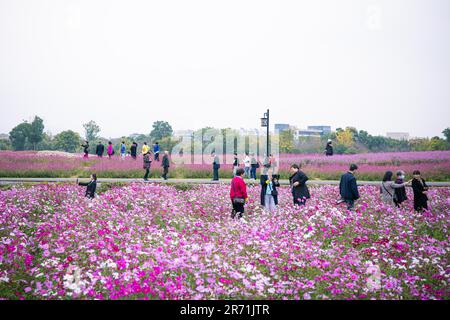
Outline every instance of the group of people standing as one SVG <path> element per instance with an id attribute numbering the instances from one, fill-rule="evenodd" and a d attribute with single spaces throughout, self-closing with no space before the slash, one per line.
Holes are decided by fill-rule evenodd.
<path id="1" fill-rule="evenodd" d="M 136 142 L 133 142 L 128 152 L 125 141 L 122 141 L 120 148 L 120 155 L 123 159 L 130 155 L 133 159 L 137 159 L 138 145 Z M 95 153 L 97 157 L 102 158 L 105 153 L 105 146 L 100 140 L 96 147 Z M 110 159 L 115 153 L 114 148 L 112 143 L 113 142 L 109 141 L 106 148 L 106 154 Z M 156 161 L 160 161 L 159 160 L 160 147 L 157 141 L 153 146 L 153 153 Z M 84 158 L 88 158 L 89 150 L 89 143 L 86 139 L 81 146 L 83 148 Z M 142 148 L 142 154 L 144 154 L 151 149 L 150 148 L 145 141 Z"/>
<path id="2" fill-rule="evenodd" d="M 273 212 L 278 205 L 279 201 L 278 197 L 279 193 L 277 188 L 280 187 L 279 178 L 281 177 L 276 173 L 275 168 L 272 164 L 276 164 L 275 162 L 271 162 L 269 157 L 267 161 L 264 162 L 264 168 L 260 177 L 260 183 L 261 187 L 260 200 L 262 206 L 269 212 Z M 245 204 L 248 202 L 248 198 L 246 184 L 244 180 L 245 170 L 244 168 L 237 168 L 236 173 L 231 182 L 230 196 L 232 204 L 232 218 L 235 218 L 236 214 L 240 218 L 243 216 Z M 310 194 L 306 182 L 308 179 L 307 175 L 301 170 L 300 165 L 294 164 L 290 167 L 291 175 L 289 179 L 290 183 L 290 188 L 294 205 L 302 206 L 306 204 L 306 200 L 310 198 Z"/>
<path id="3" fill-rule="evenodd" d="M 393 171 L 387 171 L 384 176 L 380 188 L 380 196 L 383 202 L 398 207 L 408 199 L 405 187 L 408 186 L 412 187 L 414 198 L 414 210 L 421 211 L 428 208 L 427 202 L 428 198 L 427 194 L 429 189 L 425 181 L 421 176 L 420 171 L 416 170 L 413 173 L 413 178 L 405 183 L 405 172 L 400 170 L 396 174 L 396 180 L 392 181 Z M 271 212 L 275 210 L 278 204 L 278 200 L 279 175 L 273 174 L 273 170 L 269 165 L 267 173 L 261 174 L 260 185 L 261 183 L 261 196 L 260 200 L 261 204 L 267 211 Z M 235 176 L 231 182 L 230 196 L 232 204 L 232 218 L 234 218 L 237 214 L 239 218 L 243 216 L 245 204 L 248 202 L 248 197 L 245 180 L 244 182 L 245 169 L 237 167 Z M 360 198 L 355 172 L 359 167 L 355 164 L 351 164 L 348 171 L 341 176 L 339 186 L 340 199 L 337 202 L 337 204 L 345 202 L 348 210 L 354 209 L 354 202 Z M 308 179 L 307 175 L 302 171 L 300 165 L 294 164 L 290 168 L 291 175 L 289 179 L 291 192 L 294 205 L 301 206 L 306 204 L 307 199 L 311 198 L 310 192 L 306 183 Z"/>
<path id="4" fill-rule="evenodd" d="M 396 172 L 396 178 L 393 182 L 393 171 L 386 171 L 382 180 L 380 188 L 380 195 L 383 202 L 397 207 L 401 207 L 402 203 L 408 200 L 405 186 L 411 187 L 413 191 L 413 196 L 414 210 L 421 211 L 428 208 L 427 200 L 428 202 L 428 187 L 419 170 L 415 170 L 413 173 L 413 178 L 410 180 L 405 182 L 405 172 L 401 170 Z M 348 172 L 341 176 L 339 189 L 341 198 L 337 203 L 345 202 L 349 210 L 353 208 L 354 204 L 354 201 L 360 198 L 355 176 L 354 177 L 355 172 L 358 168 L 356 164 L 351 164 Z"/>

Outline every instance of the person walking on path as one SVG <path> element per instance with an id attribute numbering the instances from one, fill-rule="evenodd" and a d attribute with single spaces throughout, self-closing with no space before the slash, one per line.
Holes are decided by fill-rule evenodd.
<path id="1" fill-rule="evenodd" d="M 153 150 L 155 162 L 156 161 L 160 162 L 159 161 L 159 157 L 160 147 L 158 142 L 157 141 L 154 145 Z"/>
<path id="2" fill-rule="evenodd" d="M 248 200 L 247 190 L 245 182 L 243 177 L 245 172 L 243 168 L 238 168 L 235 177 L 231 180 L 230 196 L 232 204 L 232 209 L 231 218 L 235 218 L 236 214 L 238 214 L 238 218 L 242 218 L 244 211 L 244 207 Z"/>
<path id="3" fill-rule="evenodd" d="M 251 167 L 251 171 L 250 176 L 251 174 L 251 179 L 257 180 L 256 172 L 259 167 L 259 163 L 256 158 L 254 153 L 252 153 L 251 160 L 250 159 Z"/>
<path id="4" fill-rule="evenodd" d="M 395 189 L 395 193 L 394 202 L 397 207 L 400 207 L 401 204 L 408 199 L 405 187 L 400 187 L 402 188 L 397 188 Z M 404 183 L 405 177 L 405 172 L 401 170 L 398 170 L 396 174 L 396 178 L 395 182 L 396 184 L 400 184 Z"/>
<path id="5" fill-rule="evenodd" d="M 113 146 L 111 141 L 109 141 L 108 144 L 107 153 L 110 160 L 111 158 L 114 154 L 114 151 Z"/>
<path id="6" fill-rule="evenodd" d="M 384 176 L 380 187 L 381 198 L 384 203 L 394 206 L 395 204 L 396 195 L 395 190 L 398 189 L 403 188 L 410 182 L 406 182 L 399 184 L 398 184 L 392 181 L 392 177 L 393 175 L 392 171 L 387 171 Z"/>
<path id="7" fill-rule="evenodd" d="M 78 178 L 76 182 L 76 183 L 81 186 L 85 186 L 87 187 L 86 190 L 85 197 L 91 199 L 95 197 L 96 188 L 97 184 L 97 177 L 95 173 L 92 173 L 90 177 L 90 181 L 85 183 L 81 182 L 78 182 Z"/>
<path id="8" fill-rule="evenodd" d="M 234 153 L 233 169 L 233 176 L 237 175 L 236 174 L 236 172 L 239 167 L 239 160 L 237 154 L 238 153 Z"/>
<path id="9" fill-rule="evenodd" d="M 104 150 L 104 145 L 100 142 L 99 142 L 96 148 L 96 155 L 100 158 L 104 157 L 103 156 Z"/>
<path id="10" fill-rule="evenodd" d="M 360 198 L 358 191 L 356 179 L 354 175 L 355 172 L 358 168 L 356 164 L 351 164 L 348 172 L 342 175 L 340 179 L 340 183 L 339 187 L 341 198 L 347 205 L 347 209 L 350 210 L 354 207 L 354 201 Z"/>
<path id="11" fill-rule="evenodd" d="M 294 205 L 305 205 L 307 199 L 310 199 L 310 195 L 309 190 L 305 182 L 309 179 L 304 172 L 300 170 L 300 165 L 292 164 L 290 170 L 292 175 L 289 179 L 293 197 L 293 201 Z"/>
<path id="12" fill-rule="evenodd" d="M 122 160 L 123 159 L 125 159 L 126 155 L 126 146 L 124 141 L 122 141 L 120 151 Z"/>
<path id="13" fill-rule="evenodd" d="M 333 156 L 333 151 L 332 140 L 328 139 L 325 150 L 325 155 L 328 156 Z"/>
<path id="14" fill-rule="evenodd" d="M 217 181 L 219 180 L 219 176 L 220 162 L 219 157 L 214 153 L 216 152 L 212 152 L 211 157 L 212 155 L 213 161 L 213 181 Z"/>
<path id="15" fill-rule="evenodd" d="M 149 150 L 148 152 L 144 154 L 143 159 L 143 169 L 145 170 L 144 181 L 148 181 L 149 174 L 150 172 L 151 163 L 152 159 L 151 161 Z"/>
<path id="16" fill-rule="evenodd" d="M 411 184 L 413 190 L 414 198 L 414 210 L 417 211 L 423 211 L 424 209 L 428 210 L 428 203 L 427 205 L 428 198 L 427 194 L 429 189 L 425 181 L 421 176 L 421 174 L 419 170 L 415 170 L 413 173 L 413 178 Z"/>
<path id="17" fill-rule="evenodd" d="M 147 142 L 144 142 L 142 149 L 142 154 L 144 155 L 148 153 L 150 149 L 148 145 L 147 146 Z"/>
<path id="18" fill-rule="evenodd" d="M 164 155 L 162 159 L 163 174 L 162 177 L 165 180 L 169 179 L 167 177 L 169 170 L 170 164 L 169 157 L 169 153 L 168 151 L 164 151 Z"/>
<path id="19" fill-rule="evenodd" d="M 278 195 L 277 187 L 280 186 L 277 180 L 273 178 L 272 171 L 269 171 L 268 175 L 268 179 L 266 181 L 264 204 L 263 204 L 265 208 L 268 212 L 273 212 L 276 208 L 277 203 L 275 201 L 275 196 L 279 196 Z"/>
<path id="20" fill-rule="evenodd" d="M 248 152 L 245 153 L 244 162 L 244 168 L 245 176 L 246 178 L 250 178 L 251 164 L 251 160 Z"/>
<path id="21" fill-rule="evenodd" d="M 89 148 L 89 143 L 86 139 L 85 142 L 85 143 L 80 146 L 83 147 L 84 154 L 83 158 L 88 158 Z"/>
<path id="22" fill-rule="evenodd" d="M 130 154 L 133 159 L 136 160 L 137 154 L 137 143 L 135 142 L 133 142 L 130 148 Z"/>

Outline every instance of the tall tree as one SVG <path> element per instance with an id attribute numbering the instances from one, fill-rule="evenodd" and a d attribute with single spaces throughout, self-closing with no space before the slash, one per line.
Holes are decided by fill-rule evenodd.
<path id="1" fill-rule="evenodd" d="M 37 150 L 36 149 L 37 144 L 43 140 L 43 134 L 44 128 L 43 119 L 37 116 L 36 115 L 30 126 L 30 128 L 28 138 L 29 142 L 33 145 L 33 150 Z"/>
<path id="2" fill-rule="evenodd" d="M 169 123 L 165 121 L 157 121 L 153 123 L 153 129 L 150 134 L 150 138 L 151 137 L 153 141 L 158 141 L 165 137 L 171 137 L 173 133 L 173 130 Z"/>
<path id="3" fill-rule="evenodd" d="M 345 130 L 337 132 L 337 139 L 338 143 L 344 145 L 345 147 L 349 147 L 353 145 L 354 143 L 354 141 L 353 130 L 346 128 Z"/>
<path id="4" fill-rule="evenodd" d="M 450 143 L 450 127 L 447 128 L 442 131 L 442 132 L 445 137 L 448 143 L 449 141 Z"/>
<path id="5" fill-rule="evenodd" d="M 285 153 L 290 153 L 293 151 L 294 147 L 294 132 L 292 129 L 288 129 L 282 131 L 279 136 L 279 146 L 280 152 Z"/>
<path id="6" fill-rule="evenodd" d="M 78 133 L 75 132 L 71 130 L 61 132 L 54 137 L 56 149 L 59 150 L 74 153 L 80 147 L 81 139 L 81 138 Z"/>
<path id="7" fill-rule="evenodd" d="M 17 151 L 20 151 L 25 149 L 25 145 L 28 139 L 29 134 L 31 129 L 31 125 L 27 122 L 23 122 L 15 127 L 10 131 L 9 136 L 13 149 Z"/>
<path id="8" fill-rule="evenodd" d="M 97 140 L 99 132 L 101 131 L 100 127 L 97 125 L 95 121 L 92 120 L 87 123 L 83 124 L 83 126 L 85 130 L 85 139 L 89 141 L 90 142 L 94 142 L 92 141 Z"/>

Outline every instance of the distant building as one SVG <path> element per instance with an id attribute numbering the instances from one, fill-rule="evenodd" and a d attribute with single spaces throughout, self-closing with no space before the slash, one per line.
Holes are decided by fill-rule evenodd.
<path id="1" fill-rule="evenodd" d="M 285 130 L 286 130 L 290 129 L 290 125 L 288 124 L 275 124 L 274 127 L 275 133 L 279 133 Z"/>
<path id="2" fill-rule="evenodd" d="M 190 136 L 192 135 L 194 131 L 192 130 L 177 130 L 173 132 L 173 136 L 176 137 L 183 137 Z"/>
<path id="3" fill-rule="evenodd" d="M 307 130 L 317 130 L 321 131 L 321 135 L 325 135 L 331 133 L 331 126 L 309 126 L 308 125 Z"/>
<path id="4" fill-rule="evenodd" d="M 320 137 L 323 133 L 323 131 L 321 130 L 299 129 L 301 130 L 295 130 L 294 132 L 294 136 L 295 138 L 304 137 Z"/>
<path id="5" fill-rule="evenodd" d="M 9 135 L 7 134 L 0 134 L 0 140 L 9 140 Z"/>
<path id="6" fill-rule="evenodd" d="M 405 132 L 388 132 L 387 134 L 386 132 L 386 137 L 391 138 L 397 140 L 409 140 L 409 133 Z"/>

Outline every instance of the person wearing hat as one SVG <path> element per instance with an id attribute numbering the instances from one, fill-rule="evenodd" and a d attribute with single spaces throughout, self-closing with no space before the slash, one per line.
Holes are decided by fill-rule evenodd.
<path id="1" fill-rule="evenodd" d="M 331 156 L 333 155 L 333 151 L 332 140 L 330 139 L 329 138 L 326 145 L 325 154 L 327 156 Z"/>

